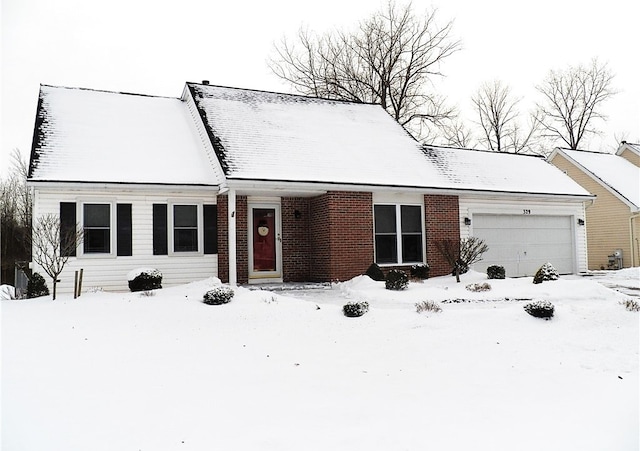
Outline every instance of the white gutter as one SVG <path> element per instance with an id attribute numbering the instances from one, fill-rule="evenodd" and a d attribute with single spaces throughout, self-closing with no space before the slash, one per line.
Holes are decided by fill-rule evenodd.
<path id="1" fill-rule="evenodd" d="M 640 213 L 637 213 L 629 217 L 630 235 L 630 246 L 632 255 L 631 267 L 640 266 L 640 237 L 634 237 L 634 220 L 640 219 Z M 633 245 L 635 240 L 635 246 Z"/>

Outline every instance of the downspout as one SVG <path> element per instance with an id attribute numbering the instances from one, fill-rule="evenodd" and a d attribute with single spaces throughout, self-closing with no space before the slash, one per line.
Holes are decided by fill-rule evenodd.
<path id="1" fill-rule="evenodd" d="M 640 266 L 640 237 L 634 236 L 634 220 L 640 219 L 640 213 L 637 213 L 629 217 L 630 231 L 630 243 L 632 255 L 631 267 Z"/>

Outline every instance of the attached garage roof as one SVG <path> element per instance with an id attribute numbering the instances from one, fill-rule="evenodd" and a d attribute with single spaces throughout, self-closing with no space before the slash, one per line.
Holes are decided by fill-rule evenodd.
<path id="1" fill-rule="evenodd" d="M 29 179 L 33 181 L 44 181 L 215 185 L 222 182 L 221 177 L 216 175 L 198 138 L 193 121 L 180 99 L 41 85 L 40 90 Z"/>

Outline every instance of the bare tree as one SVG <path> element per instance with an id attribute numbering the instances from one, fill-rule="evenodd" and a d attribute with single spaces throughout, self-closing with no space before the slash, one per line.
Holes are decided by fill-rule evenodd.
<path id="1" fill-rule="evenodd" d="M 478 114 L 478 122 L 483 132 L 482 142 L 488 149 L 499 152 L 509 152 L 518 153 L 528 151 L 533 143 L 535 135 L 539 122 L 535 117 L 531 117 L 528 127 L 523 129 L 520 123 L 520 114 L 518 106 L 520 100 L 512 96 L 510 87 L 498 80 L 491 82 L 484 82 L 472 98 L 472 102 Z"/>
<path id="2" fill-rule="evenodd" d="M 535 88 L 543 95 L 544 102 L 538 105 L 542 113 L 541 123 L 545 136 L 561 140 L 571 149 L 578 149 L 586 135 L 598 133 L 593 123 L 598 120 L 605 120 L 606 116 L 601 111 L 602 104 L 616 93 L 612 86 L 614 76 L 605 64 L 600 63 L 594 58 L 589 66 L 571 66 L 563 71 L 550 71 L 543 83 Z"/>
<path id="3" fill-rule="evenodd" d="M 462 239 L 446 239 L 435 242 L 436 247 L 441 254 L 452 267 L 452 275 L 455 275 L 457 284 L 460 282 L 460 274 L 466 273 L 471 265 L 482 260 L 482 255 L 488 251 L 488 247 L 483 240 L 476 237 L 469 237 Z"/>
<path id="4" fill-rule="evenodd" d="M 16 262 L 30 260 L 30 249 L 28 245 L 28 238 L 30 234 L 32 203 L 32 194 L 26 183 L 28 172 L 28 165 L 18 149 L 14 149 L 11 155 L 11 169 L 7 177 L 0 182 L 0 238 L 1 272 L 0 283 L 6 283 L 13 284 L 13 275 Z"/>
<path id="5" fill-rule="evenodd" d="M 470 148 L 474 147 L 474 141 L 473 132 L 466 126 L 464 122 L 456 118 L 452 120 L 444 122 L 440 130 L 443 138 L 446 145 L 462 148 Z"/>
<path id="6" fill-rule="evenodd" d="M 49 214 L 38 217 L 33 226 L 31 243 L 33 251 L 33 260 L 40 265 L 47 274 L 52 278 L 53 284 L 53 300 L 56 300 L 56 290 L 58 278 L 71 255 L 75 255 L 75 250 L 82 240 L 83 236 L 82 230 L 76 225 L 73 227 L 64 227 L 61 223 L 60 218 L 56 215 Z"/>
<path id="7" fill-rule="evenodd" d="M 360 23 L 354 31 L 334 31 L 319 35 L 300 29 L 295 45 L 284 38 L 280 44 L 275 46 L 275 54 L 269 61 L 269 66 L 278 77 L 289 82 L 294 89 L 301 93 L 325 98 L 381 104 L 397 122 L 417 133 L 424 133 L 422 129 L 454 116 L 455 110 L 445 104 L 445 99 L 428 88 L 433 88 L 433 79 L 443 75 L 439 67 L 443 61 L 461 48 L 460 42 L 451 38 L 453 21 L 441 26 L 436 23 L 436 10 L 428 10 L 422 15 L 416 15 L 410 4 L 398 6 L 391 0 L 385 8 Z"/>

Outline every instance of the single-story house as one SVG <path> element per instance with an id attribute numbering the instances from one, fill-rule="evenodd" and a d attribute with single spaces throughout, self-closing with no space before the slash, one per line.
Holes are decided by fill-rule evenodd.
<path id="1" fill-rule="evenodd" d="M 592 270 L 611 268 L 617 269 L 635 266 L 640 266 L 640 145 L 622 142 L 615 154 L 602 153 L 558 148 L 549 156 L 549 161 L 559 168 L 593 195 L 597 196 L 595 203 L 586 210 L 588 261 L 588 268 Z"/>
<path id="2" fill-rule="evenodd" d="M 503 264 L 510 276 L 531 275 L 542 264 L 550 260 L 563 274 L 586 271 L 585 206 L 593 197 L 558 169 L 537 157 L 420 145 L 378 105 L 329 100 L 288 94 L 215 86 L 205 83 L 186 83 L 180 99 L 42 85 L 40 89 L 28 181 L 35 193 L 34 218 L 46 214 L 59 214 L 64 225 L 76 223 L 84 229 L 84 238 L 62 274 L 59 292 L 72 291 L 74 270 L 84 269 L 84 286 L 125 291 L 127 272 L 138 267 L 153 267 L 163 272 L 165 286 L 215 276 L 230 284 L 278 281 L 342 281 L 363 273 L 373 261 L 387 268 L 409 268 L 412 264 L 429 263 L 432 275 L 442 275 L 451 271 L 434 244 L 439 240 L 475 236 L 485 239 L 490 249 L 476 269 L 484 271 L 489 264 Z"/>

